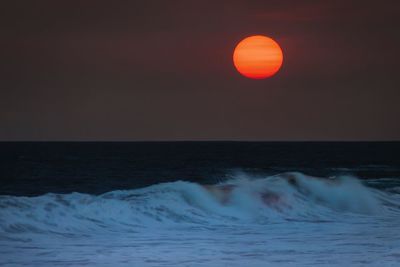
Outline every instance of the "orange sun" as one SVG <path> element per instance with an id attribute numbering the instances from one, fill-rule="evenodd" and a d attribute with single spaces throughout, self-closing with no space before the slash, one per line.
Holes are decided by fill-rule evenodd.
<path id="1" fill-rule="evenodd" d="M 283 54 L 279 45 L 272 39 L 268 37 L 260 35 L 255 35 L 243 39 L 236 47 L 233 54 L 233 61 L 236 68 L 240 73 L 246 77 L 254 79 L 262 79 L 273 76 L 281 68 L 283 60 Z"/>

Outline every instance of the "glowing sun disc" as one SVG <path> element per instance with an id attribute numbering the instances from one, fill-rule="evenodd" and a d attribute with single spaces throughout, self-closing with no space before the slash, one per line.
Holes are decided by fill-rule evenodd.
<path id="1" fill-rule="evenodd" d="M 283 52 L 277 42 L 268 37 L 260 35 L 255 35 L 246 38 L 239 42 L 234 51 L 233 58 L 234 65 L 240 74 L 246 77 L 254 79 L 262 79 L 270 77 L 278 72 L 282 65 L 283 59 Z"/>

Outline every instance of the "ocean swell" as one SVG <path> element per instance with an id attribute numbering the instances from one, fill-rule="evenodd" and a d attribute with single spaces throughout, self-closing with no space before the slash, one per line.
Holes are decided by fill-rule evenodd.
<path id="1" fill-rule="evenodd" d="M 338 221 L 356 217 L 394 215 L 398 216 L 400 212 L 400 201 L 396 193 L 383 191 L 365 186 L 357 178 L 344 176 L 327 179 L 318 179 L 299 173 L 290 173 L 261 178 L 255 178 L 243 174 L 231 180 L 215 185 L 203 185 L 182 181 L 159 184 L 140 189 L 112 191 L 98 196 L 78 193 L 64 194 L 47 194 L 35 197 L 0 196 L 0 235 L 9 235 L 26 232 L 64 234 L 88 234 L 101 231 L 122 232 L 134 232 L 141 228 L 156 228 L 170 226 L 194 226 L 207 227 L 215 225 L 250 224 L 262 225 L 273 222 L 292 221 L 307 221 L 311 222 Z"/>

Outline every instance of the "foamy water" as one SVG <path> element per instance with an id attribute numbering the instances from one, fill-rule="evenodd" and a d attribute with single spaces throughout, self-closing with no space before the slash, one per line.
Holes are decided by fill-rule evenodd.
<path id="1" fill-rule="evenodd" d="M 224 201 L 199 184 L 180 181 L 155 185 L 141 189 L 110 192 L 99 196 L 75 193 L 69 194 L 48 194 L 37 197 L 24 197 L 0 196 L 0 265 L 11 266 L 31 265 L 36 266 L 79 266 L 83 265 L 98 266 L 302 266 L 310 265 L 323 266 L 341 265 L 346 266 L 400 266 L 400 189 L 396 187 L 380 190 L 366 186 L 356 179 L 348 177 L 321 180 L 295 173 L 296 183 L 291 183 L 281 175 L 255 179 L 242 174 L 230 181 L 224 183 L 233 187 Z M 265 201 L 262 196 L 266 191 L 279 197 L 273 201 Z M 370 184 L 380 183 L 371 179 Z"/>

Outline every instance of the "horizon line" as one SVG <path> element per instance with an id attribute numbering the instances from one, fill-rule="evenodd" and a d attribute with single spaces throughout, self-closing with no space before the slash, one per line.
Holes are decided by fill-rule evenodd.
<path id="1" fill-rule="evenodd" d="M 261 140 L 250 140 L 246 139 L 242 140 L 232 139 L 204 139 L 199 140 L 195 139 L 189 139 L 175 140 L 171 139 L 149 140 L 144 139 L 142 140 L 103 140 L 105 139 L 97 140 L 68 140 L 64 139 L 54 140 L 0 140 L 0 143 L 41 143 L 45 142 L 52 143 L 74 143 L 72 142 L 81 143 L 85 142 L 90 143 L 129 143 L 127 142 L 135 143 L 155 143 L 160 142 L 158 143 L 189 142 L 237 142 L 258 143 L 262 142 L 275 143 L 307 143 L 330 142 L 334 143 L 341 142 L 345 143 L 348 142 L 360 142 L 358 143 L 367 142 L 374 142 L 378 143 L 391 142 L 400 142 L 400 139 L 388 140 L 378 140 L 374 139 L 368 140 L 351 140 L 353 139 L 343 140 L 332 139 L 322 140 Z"/>

